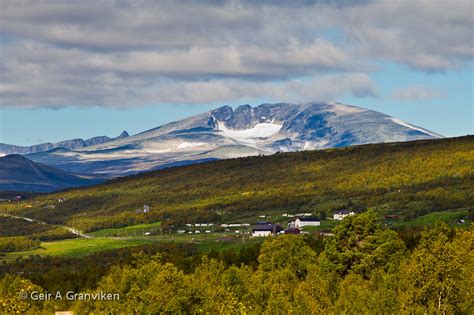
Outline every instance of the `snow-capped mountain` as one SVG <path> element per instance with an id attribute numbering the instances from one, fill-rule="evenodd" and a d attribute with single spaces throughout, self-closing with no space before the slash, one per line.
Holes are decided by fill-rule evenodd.
<path id="1" fill-rule="evenodd" d="M 248 105 L 239 106 L 235 110 L 229 106 L 224 106 L 217 109 L 158 127 L 135 135 L 73 149 L 63 147 L 28 155 L 31 160 L 51 165 L 64 170 L 80 173 L 95 173 L 116 176 L 171 166 L 211 160 L 274 153 L 278 151 L 290 151 L 327 148 L 369 143 L 392 142 L 437 138 L 442 136 L 430 131 L 407 123 L 382 113 L 358 107 L 332 102 L 313 102 L 302 105 L 282 103 L 276 104 L 265 104 L 255 107 Z"/>

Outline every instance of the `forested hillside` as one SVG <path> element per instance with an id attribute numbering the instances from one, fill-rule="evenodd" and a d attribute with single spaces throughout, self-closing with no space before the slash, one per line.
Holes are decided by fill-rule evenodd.
<path id="1" fill-rule="evenodd" d="M 397 143 L 368 145 L 318 151 L 310 151 L 226 160 L 163 170 L 118 179 L 97 186 L 72 190 L 33 198 L 17 205 L 0 205 L 3 210 L 17 213 L 54 224 L 66 224 L 87 231 L 147 222 L 163 221 L 164 226 L 206 221 L 219 222 L 250 217 L 258 213 L 275 212 L 288 213 L 311 212 L 317 215 L 347 208 L 357 210 L 375 209 L 379 215 L 388 213 L 400 215 L 406 221 L 431 212 L 457 209 L 472 210 L 474 203 L 474 135 L 465 137 Z M 152 210 L 148 213 L 136 213 L 145 203 Z"/>

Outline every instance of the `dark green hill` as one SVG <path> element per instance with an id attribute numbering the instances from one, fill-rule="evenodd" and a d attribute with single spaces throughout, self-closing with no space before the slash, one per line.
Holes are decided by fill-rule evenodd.
<path id="1" fill-rule="evenodd" d="M 350 208 L 356 210 L 374 208 L 382 214 L 388 213 L 399 214 L 406 220 L 432 212 L 459 209 L 472 210 L 474 203 L 474 135 L 465 137 L 384 144 L 367 145 L 319 151 L 310 151 L 226 160 L 163 170 L 118 179 L 99 186 L 77 189 L 36 198 L 31 201 L 32 208 L 25 209 L 21 205 L 10 211 L 21 211 L 27 216 L 54 223 L 66 224 L 90 231 L 106 227 L 114 227 L 161 220 L 166 224 L 182 224 L 188 222 L 219 222 L 249 218 L 264 213 L 288 213 L 311 212 L 318 216 L 322 212 L 329 214 L 335 210 Z M 151 207 L 150 213 L 136 213 L 145 203 Z M 44 207 L 54 203 L 58 197 L 65 198 L 64 202 L 56 204 L 53 210 Z"/>
<path id="2" fill-rule="evenodd" d="M 51 192 L 67 188 L 91 185 L 99 183 L 103 181 L 102 179 L 88 177 L 67 172 L 39 163 L 34 162 L 20 155 L 8 155 L 0 158 L 0 191 L 14 191 L 37 192 Z"/>

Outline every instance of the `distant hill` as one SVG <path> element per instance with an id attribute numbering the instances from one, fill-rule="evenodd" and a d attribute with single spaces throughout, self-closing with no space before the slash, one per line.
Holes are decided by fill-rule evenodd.
<path id="1" fill-rule="evenodd" d="M 124 130 L 118 137 L 112 138 L 105 136 L 97 136 L 86 140 L 80 139 L 76 139 L 66 140 L 56 143 L 44 143 L 31 146 L 20 146 L 0 143 L 0 155 L 21 154 L 30 154 L 48 151 L 57 148 L 63 148 L 73 150 L 95 145 L 101 144 L 115 140 L 122 139 L 127 137 L 130 135 Z"/>
<path id="2" fill-rule="evenodd" d="M 85 186 L 100 183 L 103 179 L 87 176 L 73 174 L 49 166 L 34 162 L 20 155 L 8 155 L 0 158 L 0 191 L 14 191 L 37 192 L 50 192 L 73 187 Z"/>
<path id="3" fill-rule="evenodd" d="M 261 214 L 270 214 L 275 218 L 278 214 L 310 212 L 317 216 L 323 211 L 329 218 L 334 210 L 349 209 L 357 211 L 373 208 L 381 214 L 397 214 L 405 221 L 433 212 L 459 209 L 474 210 L 474 135 L 465 137 L 415 141 L 399 143 L 374 144 L 324 150 L 306 151 L 224 160 L 154 171 L 116 179 L 101 185 L 72 190 L 44 196 L 35 197 L 31 208 L 21 210 L 24 215 L 52 223 L 65 224 L 89 231 L 98 229 L 158 221 L 175 226 L 187 223 L 212 222 L 233 222 L 253 218 Z M 66 201 L 56 205 L 55 209 L 44 209 L 48 205 L 54 203 L 59 196 Z M 152 210 L 148 213 L 137 213 L 136 209 L 143 209 L 145 203 Z"/>
<path id="4" fill-rule="evenodd" d="M 169 123 L 128 137 L 122 137 L 85 146 L 79 141 L 66 141 L 52 149 L 33 152 L 27 157 L 32 160 L 75 173 L 95 173 L 116 176 L 128 175 L 160 168 L 165 165 L 199 162 L 212 159 L 222 159 L 261 155 L 270 155 L 276 152 L 287 152 L 349 146 L 361 144 L 406 141 L 439 138 L 443 136 L 382 113 L 364 108 L 333 102 L 312 102 L 305 104 L 292 104 L 288 103 L 264 104 L 254 107 L 245 104 L 236 108 L 225 106 L 174 122 Z"/>

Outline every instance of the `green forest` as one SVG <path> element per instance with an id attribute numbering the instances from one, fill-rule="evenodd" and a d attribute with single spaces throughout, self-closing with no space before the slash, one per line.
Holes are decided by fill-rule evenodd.
<path id="1" fill-rule="evenodd" d="M 474 237 L 474 136 L 433 140 L 365 145 L 316 151 L 297 152 L 233 159 L 166 169 L 115 179 L 100 185 L 40 195 L 24 195 L 21 202 L 0 202 L 0 313 L 50 314 L 55 311 L 71 310 L 78 314 L 352 314 L 474 314 Z M 321 227 L 306 229 L 299 235 L 281 235 L 252 239 L 247 230 L 225 232 L 219 224 L 235 222 L 254 224 L 264 215 L 266 220 L 286 226 L 289 215 L 308 213 L 321 219 Z M 67 291 L 82 296 L 105 293 L 119 295 L 118 301 L 66 299 Z M 190 224 L 213 222 L 213 233 L 177 234 Z M 61 292 L 63 299 L 36 300 L 30 295 L 33 291 L 38 295 Z M 351 210 L 357 213 L 340 221 L 332 220 L 333 211 Z M 76 229 L 88 235 L 77 235 Z"/>
<path id="2" fill-rule="evenodd" d="M 155 254 L 150 251 L 121 256 L 122 262 L 111 266 L 108 272 L 89 288 L 72 297 L 63 291 L 63 300 L 36 301 L 31 298 L 22 299 L 18 292 L 29 294 L 33 292 L 46 294 L 55 290 L 81 290 L 76 287 L 44 287 L 21 275 L 5 274 L 0 281 L 0 310 L 7 313 L 49 314 L 54 311 L 72 310 L 79 314 L 198 314 L 395 314 L 472 314 L 474 310 L 474 249 L 473 224 L 468 228 L 452 228 L 442 223 L 424 229 L 408 242 L 393 230 L 383 228 L 378 222 L 374 210 L 347 217 L 333 231 L 335 236 L 318 239 L 313 239 L 300 235 L 287 235 L 268 237 L 258 249 L 252 248 L 245 254 L 234 256 L 235 261 L 225 261 L 226 254 L 200 256 L 198 260 L 193 260 L 192 248 L 163 248 Z M 78 297 L 101 292 L 118 296 L 116 300 L 82 300 Z M 95 264 L 90 261 L 87 267 L 91 274 Z"/>

